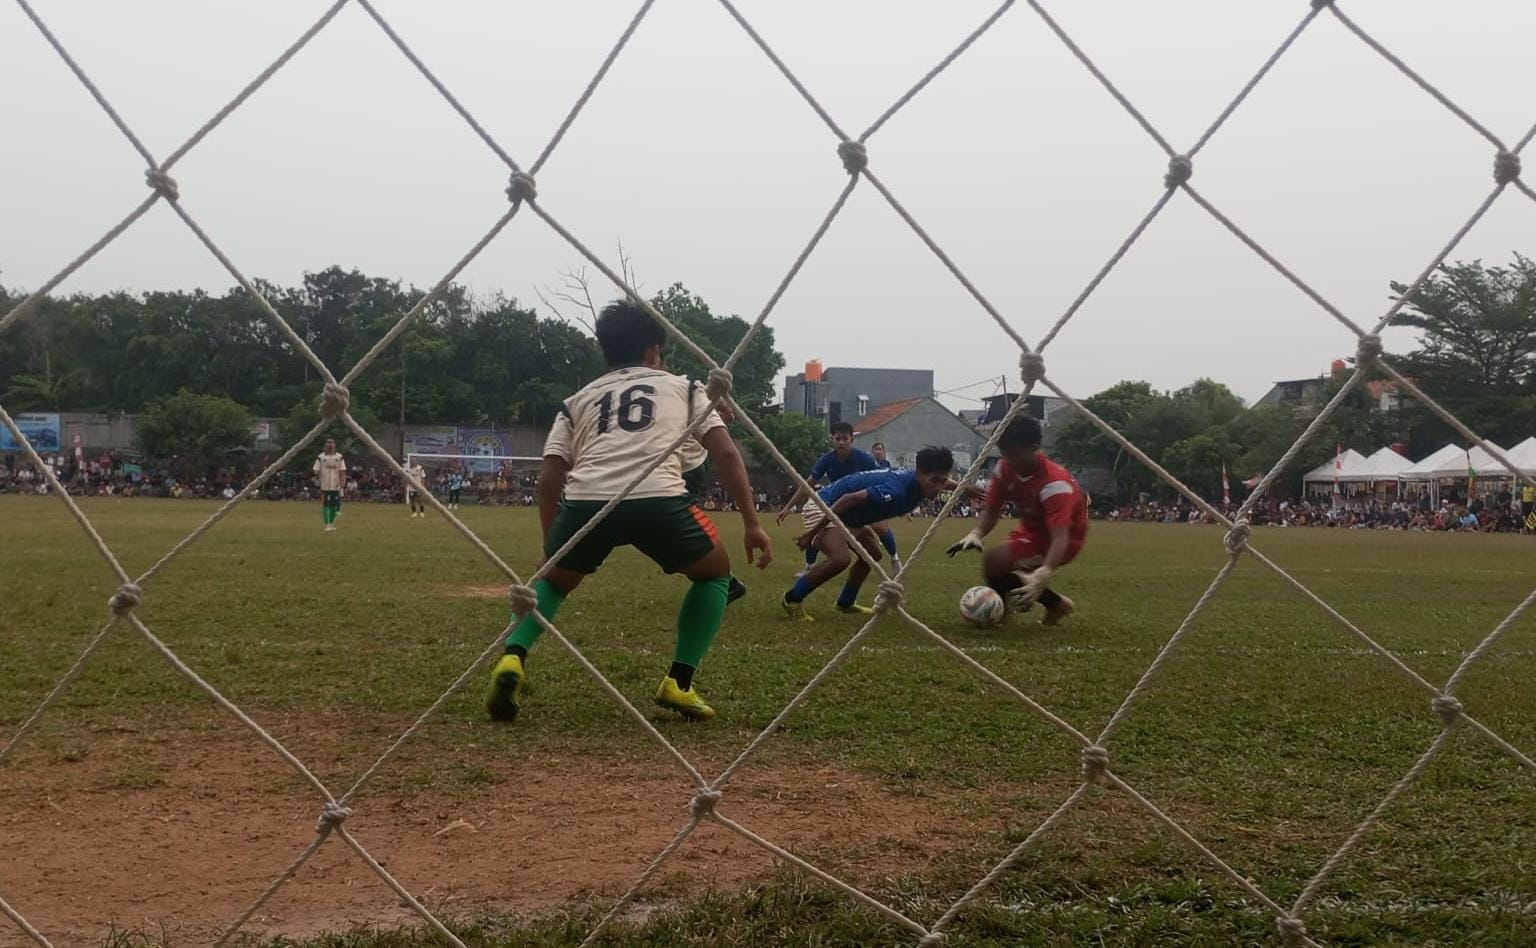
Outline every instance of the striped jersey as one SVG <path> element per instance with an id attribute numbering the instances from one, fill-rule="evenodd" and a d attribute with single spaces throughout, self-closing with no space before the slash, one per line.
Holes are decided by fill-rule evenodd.
<path id="1" fill-rule="evenodd" d="M 725 423 L 711 408 L 702 385 L 662 370 L 636 366 L 616 369 L 600 377 L 567 399 L 557 416 L 545 444 L 544 455 L 562 458 L 571 466 L 564 495 L 570 500 L 606 500 L 624 490 L 656 457 L 667 451 L 694 419 L 707 412 L 708 417 L 694 435 L 698 439 Z M 680 452 L 674 452 L 642 480 L 628 496 L 634 498 L 681 496 L 687 494 Z"/>

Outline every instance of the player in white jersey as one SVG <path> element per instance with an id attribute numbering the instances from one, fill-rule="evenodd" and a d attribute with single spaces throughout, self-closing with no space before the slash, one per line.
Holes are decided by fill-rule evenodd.
<path id="1" fill-rule="evenodd" d="M 346 466 L 344 458 L 337 452 L 334 438 L 327 438 L 324 445 L 324 451 L 313 464 L 313 472 L 317 478 L 323 501 L 322 507 L 324 527 L 325 531 L 335 531 L 334 521 L 340 506 L 341 494 L 346 478 Z"/>
<path id="2" fill-rule="evenodd" d="M 412 487 L 408 479 L 405 485 L 405 498 L 410 508 L 412 518 L 425 517 L 425 504 L 418 491 Z M 419 460 L 412 456 L 407 459 L 404 469 L 410 476 L 425 484 L 426 470 Z"/>
<path id="3" fill-rule="evenodd" d="M 538 612 L 552 620 L 564 599 L 619 546 L 633 545 L 669 573 L 682 573 L 691 583 L 679 612 L 673 664 L 656 692 L 655 702 L 689 719 L 708 719 L 715 714 L 693 687 L 693 676 L 723 622 L 731 574 L 730 559 L 711 520 L 689 499 L 680 454 L 671 448 L 694 421 L 704 416 L 694 435 L 707 453 L 742 517 L 747 561 L 763 569 L 771 561 L 771 541 L 759 522 L 745 465 L 719 414 L 711 410 L 702 386 L 662 369 L 665 332 L 642 307 L 626 301 L 605 306 L 596 324 L 596 337 L 611 370 L 565 401 L 546 441 L 537 490 L 546 557 L 553 557 L 610 500 L 621 493 L 660 456 L 666 455 L 615 507 L 535 584 Z M 543 628 L 531 613 L 523 617 L 507 640 L 507 650 L 493 671 L 487 709 L 494 720 L 513 721 L 521 709 L 527 655 Z"/>

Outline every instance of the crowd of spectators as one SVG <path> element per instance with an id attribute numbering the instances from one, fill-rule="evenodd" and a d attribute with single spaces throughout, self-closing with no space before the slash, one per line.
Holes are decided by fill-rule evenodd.
<path id="1" fill-rule="evenodd" d="M 1337 504 L 1330 499 L 1268 500 L 1257 504 L 1249 515 L 1253 525 L 1416 531 L 1506 533 L 1536 532 L 1536 509 L 1508 490 L 1468 498 L 1463 494 L 1433 502 L 1428 493 L 1400 498 L 1345 498 Z M 1106 519 L 1124 522 L 1192 523 L 1212 522 L 1211 516 L 1183 500 L 1166 503 L 1152 501 L 1108 507 L 1099 514 Z M 1217 506 L 1228 515 L 1237 509 L 1235 505 Z"/>
<path id="2" fill-rule="evenodd" d="M 1398 498 L 1345 498 L 1336 504 L 1332 498 L 1274 499 L 1258 503 L 1250 514 L 1252 524 L 1288 527 L 1496 533 L 1536 533 L 1536 504 L 1504 489 L 1468 499 L 1463 493 L 1432 502 L 1428 493 Z M 176 465 L 151 465 L 114 452 L 78 460 L 67 454 L 43 455 L 43 459 L 71 495 L 211 499 L 231 499 L 269 459 L 255 457 L 247 467 L 225 466 L 197 476 L 176 475 Z M 537 471 L 529 468 L 479 471 L 441 467 L 428 470 L 426 480 L 433 492 L 446 497 L 457 482 L 465 497 L 484 505 L 534 507 Z M 1211 522 L 1212 518 L 1183 499 L 1167 502 L 1144 498 L 1136 503 L 1096 506 L 1094 516 L 1112 521 L 1187 524 Z M 403 482 L 393 470 L 379 465 L 349 464 L 344 500 L 393 503 L 403 501 Z M 15 453 L 0 457 L 0 493 L 47 494 L 48 480 Z M 314 500 L 320 497 L 313 476 L 303 469 L 279 472 L 264 485 L 259 496 L 271 500 Z M 779 509 L 794 492 L 792 485 L 773 491 L 759 490 L 754 497 L 760 513 Z M 698 501 L 708 511 L 735 510 L 719 483 L 709 486 Z M 957 518 L 974 518 L 979 512 L 969 500 L 961 500 L 949 514 Z M 947 497 L 927 501 L 916 515 L 936 517 Z M 1235 504 L 1221 507 L 1225 514 L 1235 511 Z"/>

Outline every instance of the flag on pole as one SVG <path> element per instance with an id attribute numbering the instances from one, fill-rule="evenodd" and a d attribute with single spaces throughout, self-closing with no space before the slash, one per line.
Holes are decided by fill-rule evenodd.
<path id="1" fill-rule="evenodd" d="M 1469 448 L 1467 452 L 1467 476 L 1468 480 L 1467 497 L 1469 501 L 1472 499 L 1476 481 L 1476 471 L 1473 464 Z"/>
<path id="2" fill-rule="evenodd" d="M 1342 470 L 1342 448 L 1341 444 L 1336 444 L 1335 474 L 1333 485 L 1333 494 L 1338 495 L 1340 491 L 1340 478 Z"/>
<path id="3" fill-rule="evenodd" d="M 1230 506 L 1232 502 L 1227 470 L 1223 461 L 1221 474 L 1222 490 L 1222 501 L 1224 506 Z"/>

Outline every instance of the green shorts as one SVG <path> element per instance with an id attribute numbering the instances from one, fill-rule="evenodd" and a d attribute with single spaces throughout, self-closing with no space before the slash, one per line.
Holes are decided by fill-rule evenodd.
<path id="1" fill-rule="evenodd" d="M 712 521 L 686 496 L 634 499 L 621 502 L 557 564 L 560 568 L 583 574 L 595 573 L 616 546 L 633 546 L 669 573 L 679 572 L 711 552 L 718 542 L 718 532 Z M 545 557 L 552 556 L 604 506 L 604 501 L 564 500 L 544 544 Z"/>
<path id="2" fill-rule="evenodd" d="M 707 464 L 701 464 L 690 470 L 683 472 L 683 478 L 689 497 L 695 500 L 703 498 L 706 485 L 706 472 Z"/>

